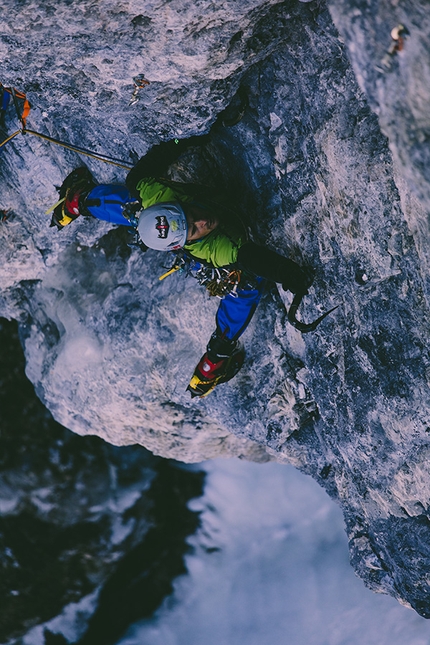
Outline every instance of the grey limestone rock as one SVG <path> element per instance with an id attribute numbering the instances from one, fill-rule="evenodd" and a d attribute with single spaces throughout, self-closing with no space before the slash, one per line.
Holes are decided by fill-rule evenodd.
<path id="1" fill-rule="evenodd" d="M 56 419 L 79 434 L 97 434 L 115 445 L 140 444 L 157 454 L 191 462 L 223 455 L 290 463 L 315 478 L 343 508 L 354 568 L 370 588 L 392 595 L 430 617 L 428 569 L 430 550 L 429 393 L 430 363 L 428 339 L 429 276 L 428 262 L 430 187 L 428 171 L 428 131 L 429 65 L 426 3 L 344 1 L 280 2 L 249 1 L 144 3 L 82 0 L 62 3 L 5 0 L 8 11 L 0 24 L 1 82 L 27 92 L 33 106 L 29 122 L 32 128 L 132 163 L 157 141 L 211 132 L 207 146 L 191 152 L 170 170 L 172 178 L 205 182 L 234 195 L 257 240 L 318 271 L 315 282 L 300 311 L 307 321 L 331 306 L 340 306 L 313 334 L 302 335 L 285 320 L 292 294 L 270 288 L 244 336 L 248 361 L 236 378 L 204 400 L 190 401 L 184 389 L 212 331 L 217 304 L 191 280 L 177 274 L 159 283 L 167 259 L 161 254 L 128 249 L 125 232 L 83 218 L 58 234 L 50 228 L 46 209 L 57 200 L 55 188 L 72 168 L 85 162 L 100 182 L 124 182 L 125 172 L 26 135 L 17 137 L 0 151 L 1 207 L 13 215 L 0 226 L 1 266 L 0 314 L 19 320 L 29 379 Z M 239 123 L 227 128 L 216 116 L 231 103 L 239 89 L 248 96 L 249 106 Z M 392 51 L 391 29 L 402 23 L 408 28 L 402 49 Z M 133 77 L 142 73 L 151 84 L 134 93 Z M 16 125 L 10 114 L 5 122 L 9 133 Z"/>

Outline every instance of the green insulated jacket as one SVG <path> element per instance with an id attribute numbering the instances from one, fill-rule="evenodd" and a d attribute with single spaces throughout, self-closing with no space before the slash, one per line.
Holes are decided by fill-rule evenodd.
<path id="1" fill-rule="evenodd" d="M 220 220 L 220 225 L 206 237 L 186 244 L 184 248 L 195 258 L 206 261 L 217 268 L 230 265 L 237 262 L 238 250 L 246 241 L 246 233 L 239 221 L 224 222 L 221 212 L 216 214 Z M 175 184 L 167 185 L 153 178 L 144 178 L 137 183 L 136 188 L 142 202 L 142 207 L 147 208 L 157 203 L 177 201 L 184 204 L 191 202 L 195 199 L 194 195 L 187 194 L 186 188 Z M 203 205 L 213 211 L 217 209 L 209 201 L 206 205 L 203 199 L 198 199 Z"/>
<path id="2" fill-rule="evenodd" d="M 127 175 L 126 184 L 131 194 L 141 199 L 144 209 L 159 202 L 179 201 L 184 204 L 194 202 L 210 210 L 219 218 L 220 224 L 215 230 L 205 237 L 185 245 L 185 249 L 196 258 L 207 261 L 217 268 L 237 263 L 238 267 L 254 275 L 263 277 L 270 281 L 281 283 L 284 289 L 289 289 L 294 292 L 305 292 L 310 283 L 309 278 L 295 262 L 266 247 L 248 241 L 248 236 L 238 217 L 228 208 L 219 203 L 219 198 L 208 194 L 212 190 L 205 187 L 178 183 L 164 179 L 168 168 L 190 146 L 203 144 L 207 138 L 201 136 L 179 141 L 175 139 L 155 145 L 134 167 Z"/>

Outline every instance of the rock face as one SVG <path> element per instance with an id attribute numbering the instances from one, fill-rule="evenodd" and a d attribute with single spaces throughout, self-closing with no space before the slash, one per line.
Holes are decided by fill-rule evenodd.
<path id="1" fill-rule="evenodd" d="M 175 179 L 199 181 L 234 193 L 257 240 L 317 269 L 317 279 L 300 312 L 309 320 L 329 306 L 340 306 L 313 334 L 302 335 L 285 321 L 291 293 L 269 289 L 244 337 L 249 358 L 237 377 L 204 400 L 190 401 L 184 389 L 213 329 L 217 304 L 189 279 L 176 275 L 159 283 L 167 259 L 161 254 L 128 249 L 126 233 L 95 221 L 79 220 L 59 234 L 50 228 L 46 209 L 57 200 L 55 188 L 70 170 L 85 161 L 100 182 L 123 182 L 126 172 L 30 137 L 17 137 L 1 149 L 0 168 L 2 187 L 0 208 L 11 209 L 12 216 L 0 227 L 2 256 L 0 314 L 19 320 L 28 373 L 39 395 L 58 421 L 79 434 L 96 434 L 117 445 L 139 443 L 157 454 L 190 462 L 222 455 L 291 463 L 319 481 L 344 510 L 353 566 L 371 589 L 393 595 L 425 616 L 430 616 L 428 569 L 430 554 L 429 392 L 428 311 L 429 302 L 428 215 L 430 205 L 428 83 L 430 73 L 426 3 L 333 0 L 327 7 L 317 0 L 308 3 L 248 1 L 144 3 L 127 2 L 22 3 L 6 2 L 9 12 L 0 25 L 3 83 L 26 91 L 33 105 L 30 127 L 132 163 L 155 142 L 207 132 L 240 89 L 250 103 L 240 123 L 229 128 L 216 121 L 204 150 L 191 150 L 170 172 Z M 137 92 L 140 101 L 129 106 L 136 74 L 144 74 L 151 84 Z M 404 25 L 401 47 L 391 36 L 392 28 Z M 8 133 L 17 128 L 11 113 L 5 121 Z"/>

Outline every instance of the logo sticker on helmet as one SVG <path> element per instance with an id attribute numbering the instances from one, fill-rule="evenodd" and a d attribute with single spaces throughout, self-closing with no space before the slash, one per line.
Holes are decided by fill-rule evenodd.
<path id="1" fill-rule="evenodd" d="M 170 225 L 172 232 L 176 232 L 178 230 L 179 226 L 178 221 L 176 220 L 172 220 L 170 223 Z"/>
<path id="2" fill-rule="evenodd" d="M 158 237 L 162 239 L 166 239 L 168 235 L 169 231 L 169 224 L 166 216 L 156 216 L 157 223 L 155 227 L 159 232 Z"/>

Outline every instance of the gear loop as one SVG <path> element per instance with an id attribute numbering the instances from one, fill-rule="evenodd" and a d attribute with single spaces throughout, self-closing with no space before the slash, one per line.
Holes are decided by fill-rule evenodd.
<path id="1" fill-rule="evenodd" d="M 164 275 L 161 279 L 177 271 L 185 272 L 187 277 L 190 276 L 196 279 L 200 284 L 206 288 L 210 296 L 222 298 L 229 294 L 235 296 L 243 277 L 241 270 L 228 267 L 213 267 L 207 264 L 202 260 L 198 260 L 189 255 L 183 248 L 175 252 L 175 260 L 173 264 Z"/>

